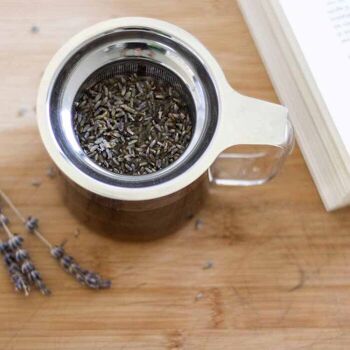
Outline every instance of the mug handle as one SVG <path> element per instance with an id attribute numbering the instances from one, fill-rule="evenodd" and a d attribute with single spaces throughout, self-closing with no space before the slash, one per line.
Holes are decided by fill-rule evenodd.
<path id="1" fill-rule="evenodd" d="M 271 179 L 278 173 L 287 157 L 292 151 L 295 143 L 294 130 L 288 118 L 288 110 L 283 106 L 252 98 L 240 95 L 230 87 L 227 96 L 226 109 L 222 112 L 226 115 L 232 116 L 224 121 L 221 139 L 227 142 L 223 142 L 222 149 L 233 147 L 233 150 L 221 153 L 209 169 L 208 171 L 209 179 L 212 184 L 227 186 L 243 186 L 260 185 L 265 183 Z M 235 151 L 238 145 L 243 151 Z M 235 113 L 234 119 L 230 111 Z"/>

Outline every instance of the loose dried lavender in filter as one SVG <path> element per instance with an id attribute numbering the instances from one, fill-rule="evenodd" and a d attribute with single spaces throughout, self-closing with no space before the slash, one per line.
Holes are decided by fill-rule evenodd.
<path id="1" fill-rule="evenodd" d="M 133 74 L 118 76 L 103 80 L 90 87 L 86 87 L 78 96 L 74 104 L 75 109 L 73 122 L 76 135 L 84 151 L 95 163 L 108 170 L 117 174 L 134 175 L 143 175 L 155 172 L 165 168 L 178 159 L 190 143 L 193 127 L 188 104 L 179 90 L 163 80 Z"/>

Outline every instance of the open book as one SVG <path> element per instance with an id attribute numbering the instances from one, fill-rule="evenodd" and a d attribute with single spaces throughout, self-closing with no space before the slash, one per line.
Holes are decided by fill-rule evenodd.
<path id="1" fill-rule="evenodd" d="M 296 130 L 297 139 L 326 208 L 330 210 L 350 204 L 350 0 L 238 0 L 243 14 L 262 57 L 281 102 L 289 108 L 291 120 Z"/>

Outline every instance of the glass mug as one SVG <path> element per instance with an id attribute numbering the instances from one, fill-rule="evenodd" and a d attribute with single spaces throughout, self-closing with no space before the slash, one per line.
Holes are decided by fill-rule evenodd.
<path id="1" fill-rule="evenodd" d="M 49 154 L 60 171 L 63 195 L 70 210 L 88 225 L 99 228 L 99 232 L 116 234 L 119 238 L 134 239 L 150 239 L 173 232 L 198 211 L 205 200 L 209 184 L 228 186 L 262 184 L 276 175 L 293 147 L 294 139 L 293 129 L 287 117 L 287 109 L 282 106 L 240 95 L 228 84 L 220 67 L 208 50 L 192 35 L 169 23 L 149 18 L 130 17 L 109 20 L 95 25 L 81 32 L 68 41 L 51 60 L 42 78 L 37 100 L 38 124 L 42 140 Z M 114 174 L 96 164 L 83 152 L 74 133 L 72 109 L 74 98 L 86 79 L 100 79 L 111 72 L 128 73 L 138 72 L 139 70 L 182 87 L 192 101 L 191 112 L 194 128 L 190 144 L 181 157 L 164 169 L 151 174 L 136 176 Z M 229 147 L 240 145 L 241 151 L 225 152 Z"/>

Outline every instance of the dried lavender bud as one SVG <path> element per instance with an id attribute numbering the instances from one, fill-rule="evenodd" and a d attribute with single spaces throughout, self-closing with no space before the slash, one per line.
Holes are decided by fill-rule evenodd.
<path id="1" fill-rule="evenodd" d="M 35 270 L 35 267 L 33 263 L 29 260 L 26 260 L 22 263 L 21 268 L 22 273 L 26 274 L 27 276 L 31 271 Z"/>
<path id="2" fill-rule="evenodd" d="M 30 258 L 28 252 L 24 249 L 18 249 L 17 251 L 16 249 L 15 255 L 16 261 L 20 263 Z"/>
<path id="3" fill-rule="evenodd" d="M 98 289 L 107 289 L 111 287 L 111 281 L 102 279 L 101 276 L 93 272 L 89 272 L 87 271 L 85 275 L 85 281 L 87 285 L 91 288 Z"/>
<path id="4" fill-rule="evenodd" d="M 43 281 L 41 280 L 36 280 L 34 283 L 38 290 L 44 295 L 51 295 L 51 290 L 47 288 L 47 287 Z"/>
<path id="5" fill-rule="evenodd" d="M 26 296 L 29 295 L 30 289 L 30 287 L 27 282 L 25 278 L 22 274 L 18 272 L 11 275 L 11 279 L 13 283 L 15 286 L 16 291 L 23 292 Z"/>
<path id="6" fill-rule="evenodd" d="M 15 273 L 11 274 L 11 278 L 13 282 L 15 285 L 20 281 L 22 280 L 21 276 L 22 278 L 21 274 L 17 273 L 19 272 L 13 272 Z"/>
<path id="7" fill-rule="evenodd" d="M 46 173 L 47 176 L 52 179 L 55 178 L 56 174 L 57 176 L 56 168 L 53 166 L 49 166 Z"/>
<path id="8" fill-rule="evenodd" d="M 34 187 L 40 187 L 42 183 L 41 179 L 34 179 L 31 181 L 31 185 Z"/>
<path id="9" fill-rule="evenodd" d="M 13 253 L 8 252 L 4 254 L 3 259 L 5 263 L 8 267 L 12 265 L 15 261 L 16 262 L 15 258 L 13 254 Z"/>
<path id="10" fill-rule="evenodd" d="M 70 271 L 68 272 L 75 273 L 79 273 L 84 274 L 85 272 L 77 263 L 73 262 L 72 262 L 68 269 Z"/>
<path id="11" fill-rule="evenodd" d="M 100 285 L 100 279 L 95 273 L 89 272 L 85 274 L 85 282 L 87 286 L 94 289 L 98 289 Z"/>
<path id="12" fill-rule="evenodd" d="M 18 109 L 17 115 L 18 117 L 22 117 L 26 115 L 28 111 L 28 109 L 26 107 L 22 107 Z"/>
<path id="13" fill-rule="evenodd" d="M 85 275 L 86 271 L 83 270 L 79 265 L 74 262 L 70 265 L 70 266 L 68 270 L 75 278 L 79 283 L 84 284 L 85 284 Z"/>
<path id="14" fill-rule="evenodd" d="M 203 265 L 202 269 L 205 270 L 211 269 L 214 265 L 215 264 L 211 261 L 209 260 Z"/>
<path id="15" fill-rule="evenodd" d="M 50 295 L 51 293 L 51 292 L 47 287 L 43 281 L 40 274 L 37 270 L 32 270 L 28 275 L 28 279 L 37 287 L 42 294 L 46 295 Z"/>
<path id="16" fill-rule="evenodd" d="M 62 258 L 64 254 L 64 250 L 63 247 L 59 246 L 54 246 L 51 250 L 51 255 L 57 259 L 58 259 Z"/>
<path id="17" fill-rule="evenodd" d="M 37 218 L 30 216 L 29 216 L 26 221 L 25 224 L 26 229 L 30 232 L 32 232 L 37 229 L 38 229 L 39 220 Z"/>
<path id="18" fill-rule="evenodd" d="M 31 30 L 30 28 L 31 33 L 36 34 L 39 32 L 40 28 L 36 25 L 32 25 Z"/>
<path id="19" fill-rule="evenodd" d="M 6 242 L 1 242 L 0 245 L 0 253 L 3 254 L 10 251 L 10 248 L 8 243 Z"/>
<path id="20" fill-rule="evenodd" d="M 110 280 L 102 280 L 101 279 L 99 288 L 102 289 L 108 289 L 110 288 L 112 283 L 111 282 Z"/>
<path id="21" fill-rule="evenodd" d="M 29 274 L 32 281 L 39 280 L 41 280 L 41 276 L 39 272 L 36 270 L 32 270 Z"/>
<path id="22" fill-rule="evenodd" d="M 21 272 L 20 269 L 19 265 L 16 263 L 12 263 L 8 268 L 9 273 L 12 274 L 16 273 Z"/>
<path id="23" fill-rule="evenodd" d="M 10 247 L 10 249 L 15 250 L 21 246 L 23 242 L 23 238 L 20 236 L 16 234 L 14 234 L 9 240 L 8 242 Z"/>
<path id="24" fill-rule="evenodd" d="M 74 261 L 73 257 L 66 255 L 64 255 L 60 260 L 60 262 L 64 269 L 69 270 L 70 266 L 73 262 Z"/>

